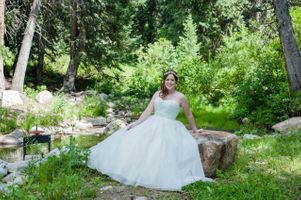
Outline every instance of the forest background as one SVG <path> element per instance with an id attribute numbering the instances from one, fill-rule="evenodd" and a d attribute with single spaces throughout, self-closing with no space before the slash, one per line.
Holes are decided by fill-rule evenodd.
<path id="1" fill-rule="evenodd" d="M 114 102 L 117 110 L 130 110 L 133 118 L 137 118 L 146 106 L 154 92 L 158 90 L 163 72 L 169 69 L 177 70 L 179 77 L 178 90 L 186 95 L 199 128 L 232 131 L 235 135 L 253 134 L 263 136 L 252 141 L 240 139 L 236 162 L 225 172 L 217 171 L 216 183 L 198 183 L 188 186 L 183 194 L 193 199 L 300 199 L 300 130 L 288 135 L 275 134 L 272 129 L 273 124 L 301 114 L 301 56 L 300 52 L 301 38 L 301 0 L 174 0 L 13 0 L 0 0 L 0 90 L 14 89 L 33 99 L 37 93 L 46 89 L 52 92 L 56 97 L 49 109 L 36 113 L 29 109 L 20 120 L 15 111 L 5 108 L 0 108 L 0 133 L 4 135 L 20 127 L 27 131 L 36 124 L 44 126 L 54 126 L 65 120 L 86 117 L 95 117 L 106 114 L 106 103 L 101 101 L 99 97 L 100 93 L 108 94 L 110 101 Z M 105 186 L 113 182 L 106 177 L 102 176 L 86 167 L 87 153 L 83 154 L 73 142 L 69 146 L 71 150 L 60 158 L 52 158 L 39 168 L 32 166 L 28 169 L 29 180 L 21 187 L 12 189 L 6 197 L 10 199 L 70 199 L 97 198 L 100 186 Z M 84 98 L 83 107 L 75 106 L 64 100 L 64 95 L 75 95 L 82 91 L 93 95 Z M 177 119 L 188 125 L 187 121 L 182 111 Z M 84 141 L 90 145 L 100 141 L 93 140 Z"/>
<path id="2" fill-rule="evenodd" d="M 30 1 L 6 1 L 4 26 L 4 45 L 1 49 L 4 63 L 4 74 L 7 80 L 12 80 L 18 61 L 22 41 L 29 23 L 29 16 L 36 16 L 36 27 L 27 64 L 23 75 L 16 75 L 16 89 L 23 91 L 23 83 L 25 89 L 46 88 L 50 90 L 77 91 L 91 89 L 118 97 L 122 96 L 133 102 L 144 102 L 143 99 L 149 99 L 154 92 L 159 89 L 160 81 L 163 72 L 168 69 L 175 69 L 180 77 L 178 89 L 187 95 L 200 126 L 224 129 L 236 129 L 244 118 L 256 127 L 270 129 L 273 124 L 289 117 L 299 115 L 301 110 L 298 92 L 290 93 L 284 56 L 280 42 L 273 2 L 262 0 L 253 1 L 245 0 L 220 0 L 196 2 L 192 1 L 159 1 L 155 0 L 145 1 L 53 1 Z M 300 46 L 301 9 L 299 1 L 290 1 L 289 7 L 297 42 Z M 216 122 L 199 118 L 211 117 L 210 113 L 214 113 Z M 37 15 L 30 8 L 39 5 Z M 132 108 L 140 112 L 147 102 L 138 108 Z"/>

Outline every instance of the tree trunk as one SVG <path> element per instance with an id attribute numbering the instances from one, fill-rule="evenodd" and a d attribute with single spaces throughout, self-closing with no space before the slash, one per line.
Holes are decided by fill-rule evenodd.
<path id="1" fill-rule="evenodd" d="M 157 28 L 156 26 L 157 4 L 157 0 L 149 0 L 147 4 L 147 13 L 148 19 L 147 17 L 148 31 L 146 36 L 147 42 L 147 44 L 152 43 L 155 41 L 156 35 L 157 30 L 155 29 Z"/>
<path id="2" fill-rule="evenodd" d="M 77 73 L 77 70 L 80 63 L 80 53 L 77 37 L 79 35 L 78 32 L 77 13 L 76 14 L 77 4 L 77 0 L 70 0 L 70 8 L 71 16 L 70 21 L 71 25 L 70 34 L 70 59 L 69 64 L 66 75 L 64 80 L 64 84 L 62 90 L 65 92 L 75 91 L 75 81 Z"/>
<path id="3" fill-rule="evenodd" d="M 39 48 L 38 59 L 38 63 L 36 67 L 36 81 L 39 85 L 42 81 L 43 68 L 44 64 L 45 50 L 45 48 L 44 41 L 41 35 L 39 38 Z"/>
<path id="4" fill-rule="evenodd" d="M 0 48 L 4 47 L 4 40 L 5 24 L 4 20 L 5 16 L 5 0 L 0 0 Z M 2 50 L 0 50 L 0 90 L 5 90 L 5 83 L 4 70 L 4 66 L 2 54 Z"/>
<path id="5" fill-rule="evenodd" d="M 15 72 L 13 77 L 12 84 L 12 89 L 18 91 L 23 92 L 23 88 L 25 75 L 26 70 L 29 57 L 30 51 L 32 44 L 32 40 L 34 35 L 36 23 L 36 19 L 39 11 L 40 5 L 40 0 L 34 0 L 31 10 L 29 18 L 24 35 L 17 63 Z"/>
<path id="6" fill-rule="evenodd" d="M 298 47 L 294 34 L 288 7 L 288 1 L 286 0 L 273 0 L 276 15 L 278 26 L 278 30 L 282 47 L 284 53 L 286 66 L 290 89 L 293 92 L 301 88 L 301 54 Z"/>

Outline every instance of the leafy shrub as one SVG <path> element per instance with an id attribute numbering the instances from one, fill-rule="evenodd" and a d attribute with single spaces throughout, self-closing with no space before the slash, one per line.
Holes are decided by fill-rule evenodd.
<path id="1" fill-rule="evenodd" d="M 21 126 L 25 131 L 29 132 L 29 131 L 34 125 L 39 124 L 39 121 L 38 116 L 34 115 L 36 114 L 31 113 L 27 113 L 24 118 L 22 122 Z"/>
<path id="2" fill-rule="evenodd" d="M 101 116 L 105 116 L 106 109 L 106 105 L 105 102 L 101 101 L 99 96 L 95 95 L 96 96 L 85 96 L 84 99 L 83 103 L 78 115 L 81 116 L 87 116 L 92 117 Z"/>
<path id="3" fill-rule="evenodd" d="M 275 40 L 265 41 L 261 39 L 262 33 L 250 33 L 248 29 L 242 27 L 240 32 L 236 32 L 225 38 L 225 45 L 220 51 L 215 61 L 215 65 L 220 65 L 215 81 L 228 102 L 234 103 L 236 108 L 233 111 L 233 117 L 240 119 L 248 116 L 251 120 L 259 125 L 270 126 L 281 118 L 286 117 L 286 106 L 288 102 L 288 89 L 283 59 L 279 51 L 279 41 Z"/>
<path id="4" fill-rule="evenodd" d="M 33 84 L 29 84 L 28 86 L 28 84 L 24 86 L 24 92 L 27 97 L 35 98 L 36 95 L 40 92 L 44 90 L 47 90 L 47 87 L 44 85 L 37 86 L 37 88 L 35 88 Z"/>
<path id="5" fill-rule="evenodd" d="M 17 114 L 12 112 L 5 108 L 0 107 L 0 133 L 8 133 L 16 129 L 17 127 Z"/>

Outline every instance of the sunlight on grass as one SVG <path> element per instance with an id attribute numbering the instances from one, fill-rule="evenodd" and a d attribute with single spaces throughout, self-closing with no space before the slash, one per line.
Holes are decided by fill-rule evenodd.
<path id="1" fill-rule="evenodd" d="M 231 131 L 238 130 L 240 126 L 238 122 L 237 121 L 230 118 L 230 112 L 224 108 L 217 107 L 217 108 L 210 106 L 204 106 L 200 108 L 193 108 L 192 106 L 192 110 L 197 126 L 201 128 L 205 128 L 217 130 L 226 130 Z M 184 124 L 188 124 L 188 121 L 182 109 L 177 119 L 184 123 Z"/>

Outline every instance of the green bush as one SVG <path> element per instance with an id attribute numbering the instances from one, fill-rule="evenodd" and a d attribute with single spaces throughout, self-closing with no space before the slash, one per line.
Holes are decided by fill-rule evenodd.
<path id="1" fill-rule="evenodd" d="M 283 58 L 279 50 L 280 46 L 279 41 L 271 39 L 268 41 L 263 40 L 261 32 L 252 33 L 247 29 L 242 27 L 240 32 L 233 33 L 229 36 L 225 37 L 225 44 L 213 62 L 214 66 L 219 66 L 214 82 L 224 98 L 224 102 L 229 104 L 234 104 L 235 108 L 232 113 L 232 117 L 239 119 L 247 117 L 260 126 L 265 126 L 269 127 L 274 123 L 287 116 L 286 110 L 286 106 L 288 102 L 288 88 Z"/>

